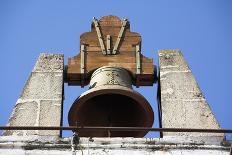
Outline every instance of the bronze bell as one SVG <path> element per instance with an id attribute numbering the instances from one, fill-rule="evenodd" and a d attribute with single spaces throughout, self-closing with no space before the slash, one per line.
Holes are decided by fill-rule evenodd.
<path id="1" fill-rule="evenodd" d="M 79 96 L 75 101 L 70 109 L 68 117 L 70 127 L 71 126 L 90 126 L 97 127 L 95 126 L 114 127 L 152 127 L 154 119 L 154 114 L 152 109 L 148 101 L 140 94 L 132 89 L 132 82 L 131 77 L 129 73 L 126 69 L 117 67 L 112 67 L 106 66 L 98 69 L 93 73 L 91 78 L 90 85 L 90 89 Z M 80 131 L 78 135 L 85 137 L 142 137 L 146 135 L 147 131 L 113 131 L 109 132 L 105 131 Z"/>

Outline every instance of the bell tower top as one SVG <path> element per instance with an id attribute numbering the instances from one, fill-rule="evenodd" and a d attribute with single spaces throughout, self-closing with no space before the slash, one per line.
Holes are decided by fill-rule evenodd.
<path id="1" fill-rule="evenodd" d="M 94 17 L 91 26 L 91 31 L 83 33 L 80 37 L 80 53 L 73 57 L 68 59 L 67 72 L 67 77 L 66 82 L 70 85 L 79 85 L 84 86 L 88 84 L 90 80 L 91 74 L 97 69 L 104 66 L 119 67 L 126 69 L 131 74 L 132 78 L 132 83 L 137 86 L 146 86 L 153 85 L 156 79 L 156 68 L 154 64 L 153 65 L 153 60 L 142 55 L 141 50 L 141 37 L 139 33 L 133 32 L 130 31 L 130 22 L 126 19 L 121 19 L 116 16 L 108 15 L 110 16 L 105 16 L 98 20 Z"/>

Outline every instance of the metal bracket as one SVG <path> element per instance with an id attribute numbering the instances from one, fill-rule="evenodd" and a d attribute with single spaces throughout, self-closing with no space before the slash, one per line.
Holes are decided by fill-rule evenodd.
<path id="1" fill-rule="evenodd" d="M 100 46 L 101 46 L 102 53 L 105 55 L 106 55 L 106 50 L 102 35 L 102 33 L 100 29 L 100 26 L 97 19 L 94 17 L 93 19 L 93 23 L 94 23 L 98 38 Z"/>
<path id="2" fill-rule="evenodd" d="M 109 55 L 113 54 L 113 55 L 117 54 L 118 49 L 121 41 L 122 39 L 123 33 L 124 35 L 125 29 L 126 27 L 128 22 L 127 19 L 124 19 L 122 23 L 122 27 L 121 28 L 115 44 L 112 53 L 111 50 L 111 36 L 109 35 L 107 35 L 107 42 L 106 40 L 107 47 L 107 51 L 106 49 L 102 34 L 100 27 L 100 26 L 97 19 L 94 16 L 93 20 L 93 24 L 94 23 L 98 38 L 101 49 L 103 54 L 105 55 Z"/>
<path id="3" fill-rule="evenodd" d="M 139 45 L 136 45 L 136 74 L 141 74 L 141 44 L 137 44 Z"/>
<path id="4" fill-rule="evenodd" d="M 71 145 L 72 155 L 76 155 L 76 148 L 80 141 L 80 137 L 79 137 L 77 132 L 75 132 L 74 131 L 73 136 L 71 139 Z"/>
<path id="5" fill-rule="evenodd" d="M 110 55 L 111 53 L 111 36 L 109 35 L 107 35 L 107 55 Z"/>
<path id="6" fill-rule="evenodd" d="M 85 70 L 86 66 L 85 68 L 86 61 L 85 63 L 85 57 L 86 47 L 85 46 L 87 45 L 81 45 L 81 51 L 80 49 L 81 57 L 80 71 L 81 73 L 81 87 L 85 87 L 84 86 L 85 81 L 84 83 L 85 77 L 84 79 L 85 75 Z"/>
<path id="7" fill-rule="evenodd" d="M 230 150 L 230 155 L 232 155 L 232 145 L 231 143 Z"/>
<path id="8" fill-rule="evenodd" d="M 119 45 L 121 41 L 121 39 L 125 31 L 126 26 L 128 22 L 127 19 L 124 19 L 122 23 L 122 27 L 121 28 L 118 36 L 115 44 L 113 50 L 112 54 L 116 54 L 118 50 Z"/>

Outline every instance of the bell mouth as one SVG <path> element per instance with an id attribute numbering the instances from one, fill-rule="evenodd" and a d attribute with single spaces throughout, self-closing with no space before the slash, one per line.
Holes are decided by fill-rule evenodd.
<path id="1" fill-rule="evenodd" d="M 91 89 L 82 94 L 79 98 L 76 99 L 71 108 L 69 112 L 68 118 L 70 126 L 90 126 L 94 127 L 98 126 L 107 127 L 152 127 L 154 119 L 154 114 L 152 109 L 150 105 L 146 99 L 142 95 L 137 92 L 125 87 L 116 85 L 118 86 L 110 86 L 110 88 L 106 88 L 109 86 L 103 86 Z M 109 132 L 105 131 L 80 131 L 78 134 L 83 137 L 142 137 L 146 135 L 147 131 L 113 131 Z"/>

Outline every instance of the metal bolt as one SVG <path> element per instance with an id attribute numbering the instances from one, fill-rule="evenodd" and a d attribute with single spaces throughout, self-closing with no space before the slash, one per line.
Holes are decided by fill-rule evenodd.
<path id="1" fill-rule="evenodd" d="M 165 59 L 170 59 L 170 55 L 168 54 L 166 54 L 165 57 Z"/>

